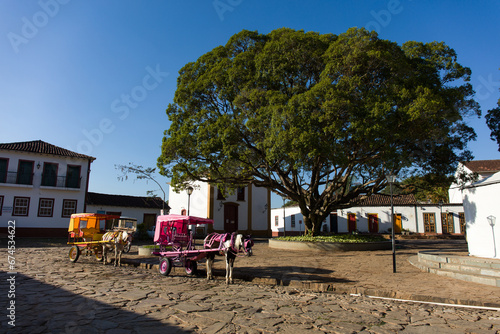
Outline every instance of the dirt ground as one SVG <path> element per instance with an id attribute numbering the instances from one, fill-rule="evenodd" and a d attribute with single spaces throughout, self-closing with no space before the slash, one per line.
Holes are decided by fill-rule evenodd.
<path id="1" fill-rule="evenodd" d="M 500 288 L 458 280 L 423 272 L 409 263 L 408 258 L 424 250 L 434 250 L 468 256 L 466 240 L 398 240 L 396 247 L 396 273 L 393 272 L 392 250 L 337 252 L 313 251 L 290 251 L 270 248 L 266 239 L 256 240 L 252 257 L 237 257 L 235 264 L 234 276 L 243 280 L 270 284 L 275 283 L 292 287 L 302 288 L 306 287 L 325 289 L 343 293 L 359 293 L 405 299 L 445 302 L 477 305 L 481 304 L 500 307 Z M 68 247 L 64 239 L 27 239 L 17 238 L 15 247 Z M 225 269 L 223 258 L 219 257 L 215 264 L 215 273 L 222 276 Z M 144 259 L 137 255 L 137 243 L 128 254 L 123 254 L 123 259 Z M 203 261 L 198 264 L 200 271 L 200 278 L 203 278 L 204 265 Z M 6 247 L 7 241 L 3 237 L 0 241 L 0 247 Z M 182 275 L 182 270 L 175 268 L 173 275 Z M 156 263 L 157 258 L 148 258 L 148 263 Z M 65 249 L 62 253 L 67 254 Z"/>

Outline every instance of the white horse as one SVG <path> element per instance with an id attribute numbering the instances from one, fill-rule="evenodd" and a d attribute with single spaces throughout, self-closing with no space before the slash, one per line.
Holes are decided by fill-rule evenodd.
<path id="1" fill-rule="evenodd" d="M 233 268 L 235 259 L 238 253 L 244 253 L 245 256 L 252 256 L 252 250 L 253 242 L 250 236 L 245 237 L 241 234 L 231 234 L 227 233 L 225 234 L 211 233 L 205 238 L 204 245 L 204 249 L 211 249 L 218 248 L 218 255 L 225 255 L 226 263 L 226 284 L 233 284 Z M 207 280 L 211 280 L 214 279 L 212 271 L 213 264 L 216 252 L 209 252 L 207 255 L 206 269 L 207 267 Z"/>
<path id="2" fill-rule="evenodd" d="M 103 251 L 102 249 L 103 261 L 104 265 L 108 264 L 107 263 L 107 252 L 110 248 L 115 250 L 115 257 L 114 266 L 121 266 L 121 256 L 123 252 L 125 246 L 126 246 L 129 239 L 129 234 L 125 231 L 111 231 L 104 234 L 101 241 L 106 241 L 102 245 Z"/>

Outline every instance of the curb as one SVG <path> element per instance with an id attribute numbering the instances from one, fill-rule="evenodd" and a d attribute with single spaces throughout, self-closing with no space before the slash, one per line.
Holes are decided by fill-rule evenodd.
<path id="1" fill-rule="evenodd" d="M 234 278 L 257 285 L 279 286 L 304 290 L 315 292 L 346 295 L 351 295 L 388 298 L 406 300 L 415 302 L 432 303 L 453 304 L 463 306 L 469 306 L 489 308 L 500 308 L 500 303 L 492 303 L 473 300 L 462 299 L 446 298 L 408 293 L 389 290 L 375 289 L 360 287 L 354 287 L 338 286 L 334 283 L 321 283 L 298 280 L 281 280 L 283 279 L 243 275 L 234 273 Z M 149 270 L 159 270 L 159 265 L 141 261 L 141 259 L 122 259 L 120 263 Z M 213 276 L 225 277 L 225 274 L 220 274 L 214 269 Z"/>
<path id="2" fill-rule="evenodd" d="M 388 250 L 392 248 L 392 243 L 390 240 L 386 241 L 375 242 L 357 243 L 347 243 L 313 242 L 303 242 L 285 241 L 270 239 L 268 242 L 268 247 L 277 249 L 290 250 L 303 250 L 326 251 L 332 252 L 353 251 L 385 250 Z"/>

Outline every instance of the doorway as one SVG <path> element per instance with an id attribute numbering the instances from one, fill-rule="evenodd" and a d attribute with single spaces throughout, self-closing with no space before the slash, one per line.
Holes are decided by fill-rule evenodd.
<path id="1" fill-rule="evenodd" d="M 235 232 L 238 230 L 238 204 L 232 203 L 225 203 L 224 206 L 224 230 L 226 233 L 230 233 Z"/>
<path id="2" fill-rule="evenodd" d="M 378 233 L 378 226 L 379 228 L 378 219 L 378 215 L 376 214 L 368 214 L 368 224 L 369 232 L 372 233 Z"/>
<path id="3" fill-rule="evenodd" d="M 348 213 L 348 232 L 350 233 L 356 231 L 356 214 L 352 213 Z"/>

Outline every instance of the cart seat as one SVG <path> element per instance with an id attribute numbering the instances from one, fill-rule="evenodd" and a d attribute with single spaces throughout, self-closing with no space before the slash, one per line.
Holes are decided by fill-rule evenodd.
<path id="1" fill-rule="evenodd" d="M 179 244 L 183 246 L 186 246 L 188 243 L 190 239 L 190 235 L 188 234 L 173 234 L 172 241 L 173 244 Z"/>

